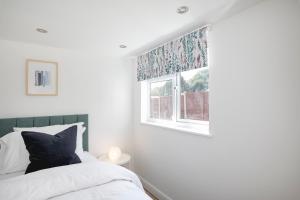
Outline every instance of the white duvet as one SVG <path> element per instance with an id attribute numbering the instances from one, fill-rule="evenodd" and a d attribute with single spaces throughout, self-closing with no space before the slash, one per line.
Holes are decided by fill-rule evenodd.
<path id="1" fill-rule="evenodd" d="M 137 176 L 132 172 L 122 167 L 102 162 L 90 162 L 86 163 L 83 163 L 59 167 L 42 170 L 35 172 L 0 181 L 0 200 L 40 200 L 44 199 L 63 200 L 72 200 L 76 199 L 85 200 L 98 200 L 102 199 L 117 200 L 137 200 L 152 199 L 145 194 L 141 183 Z"/>

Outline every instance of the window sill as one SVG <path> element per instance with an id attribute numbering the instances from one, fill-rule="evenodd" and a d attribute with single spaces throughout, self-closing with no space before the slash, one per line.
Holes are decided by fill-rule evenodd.
<path id="1" fill-rule="evenodd" d="M 209 125 L 195 124 L 190 124 L 179 122 L 169 122 L 145 121 L 141 121 L 141 124 L 146 125 L 155 126 L 173 130 L 175 130 L 192 134 L 197 135 L 199 135 L 211 137 L 211 135 L 209 132 Z"/>

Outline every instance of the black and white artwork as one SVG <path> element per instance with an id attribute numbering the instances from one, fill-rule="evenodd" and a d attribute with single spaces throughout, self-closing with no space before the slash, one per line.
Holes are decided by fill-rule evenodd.
<path id="1" fill-rule="evenodd" d="M 50 85 L 50 77 L 51 73 L 50 71 L 46 71 L 36 70 L 35 73 L 35 86 L 38 86 L 45 87 Z"/>

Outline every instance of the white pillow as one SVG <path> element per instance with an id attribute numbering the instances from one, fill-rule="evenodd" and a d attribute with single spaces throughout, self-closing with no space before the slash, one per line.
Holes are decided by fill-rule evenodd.
<path id="1" fill-rule="evenodd" d="M 0 170 L 2 168 L 4 157 L 6 149 L 6 143 L 0 139 Z"/>
<path id="2" fill-rule="evenodd" d="M 0 174 L 3 174 L 26 170 L 27 167 L 30 162 L 29 158 L 29 154 L 27 150 L 21 134 L 22 131 L 29 131 L 40 132 L 52 135 L 54 135 L 72 126 L 77 125 L 77 135 L 76 148 L 75 152 L 78 156 L 83 154 L 82 141 L 82 135 L 86 129 L 83 125 L 83 123 L 77 123 L 73 124 L 63 125 L 58 125 L 43 127 L 21 128 L 14 128 L 15 132 L 7 134 L 0 139 L 5 145 L 5 152 L 3 157 L 0 157 L 1 161 L 4 161 L 0 165 Z"/>
<path id="3" fill-rule="evenodd" d="M 14 131 L 18 131 L 22 132 L 23 131 L 27 131 L 40 132 L 52 135 L 54 135 L 72 126 L 77 125 L 77 135 L 76 148 L 75 152 L 76 154 L 80 154 L 83 153 L 82 138 L 82 136 L 86 129 L 87 128 L 83 127 L 84 123 L 83 122 L 79 122 L 77 123 L 62 125 L 56 125 L 41 127 L 33 127 L 27 128 L 13 127 Z"/>
<path id="4" fill-rule="evenodd" d="M 80 159 L 82 162 L 82 163 L 91 162 L 98 162 L 98 159 L 94 156 L 88 152 L 86 151 L 85 151 L 80 155 L 78 155 Z"/>
<path id="5" fill-rule="evenodd" d="M 25 170 L 29 163 L 30 163 L 29 158 L 29 154 L 27 150 L 26 149 L 23 139 L 21 135 L 21 132 L 13 132 L 6 135 L 1 138 L 1 141 L 5 143 L 5 153 L 3 157 L 2 159 L 1 157 L 2 164 L 0 170 L 0 174 L 3 174 L 15 172 Z"/>

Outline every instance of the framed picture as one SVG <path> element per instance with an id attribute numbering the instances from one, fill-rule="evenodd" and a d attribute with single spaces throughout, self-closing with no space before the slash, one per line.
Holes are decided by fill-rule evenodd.
<path id="1" fill-rule="evenodd" d="M 28 59 L 26 61 L 26 94 L 30 96 L 57 96 L 58 94 L 58 63 L 56 62 L 38 60 Z"/>

